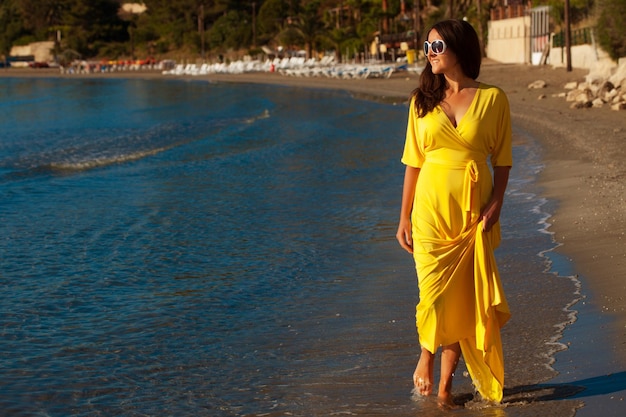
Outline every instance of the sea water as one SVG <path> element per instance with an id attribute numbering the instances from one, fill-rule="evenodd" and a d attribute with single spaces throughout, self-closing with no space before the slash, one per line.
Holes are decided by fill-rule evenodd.
<path id="1" fill-rule="evenodd" d="M 238 84 L 216 84 L 203 81 L 92 79 L 0 79 L 0 410 L 10 416 L 151 416 L 414 415 L 424 406 L 410 398 L 411 377 L 418 351 L 413 314 L 418 293 L 411 258 L 394 242 L 404 173 L 399 160 L 403 147 L 407 107 L 356 99 L 343 92 Z M 555 246 L 544 227 L 549 205 L 532 187 L 541 165 L 535 143 L 516 133 L 515 160 L 503 221 L 503 244 L 498 254 L 512 310 L 524 310 L 530 285 L 524 278 L 529 270 L 545 271 L 547 262 L 538 254 Z M 513 340 L 518 332 L 511 330 L 504 339 Z"/>

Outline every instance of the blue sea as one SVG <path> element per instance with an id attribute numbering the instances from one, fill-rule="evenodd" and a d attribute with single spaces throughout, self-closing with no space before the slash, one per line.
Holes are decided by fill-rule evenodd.
<path id="1" fill-rule="evenodd" d="M 417 288 L 412 260 L 395 242 L 404 167 L 400 164 L 408 107 L 354 98 L 345 92 L 243 84 L 223 84 L 194 80 L 0 78 L 0 415 L 15 416 L 413 416 L 432 406 L 411 398 L 412 375 L 418 352 L 414 320 Z M 559 340 L 555 325 L 568 319 L 562 309 L 573 300 L 569 280 L 556 278 L 544 253 L 555 246 L 545 222 L 554 206 L 542 199 L 534 181 L 542 166 L 539 147 L 528 135 L 516 130 L 515 161 L 503 216 L 503 243 L 497 254 L 514 318 L 504 330 L 505 347 L 513 364 L 534 358 L 527 366 L 511 365 L 510 385 L 527 384 L 535 378 L 533 365 L 544 370 L 553 352 L 548 341 Z M 553 309 L 526 314 L 533 304 L 555 294 Z M 472 392 L 467 377 L 458 389 Z"/>

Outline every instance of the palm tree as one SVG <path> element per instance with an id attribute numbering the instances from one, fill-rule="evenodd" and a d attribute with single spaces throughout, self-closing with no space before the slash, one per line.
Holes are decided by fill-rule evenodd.
<path id="1" fill-rule="evenodd" d="M 294 26 L 301 37 L 307 54 L 307 58 L 312 58 L 314 47 L 318 40 L 323 27 L 321 21 L 322 21 L 318 11 L 320 10 L 320 0 L 314 0 L 306 3 L 298 15 Z"/>

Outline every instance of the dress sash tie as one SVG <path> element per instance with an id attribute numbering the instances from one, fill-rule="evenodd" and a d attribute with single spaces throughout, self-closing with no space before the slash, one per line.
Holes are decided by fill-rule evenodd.
<path id="1" fill-rule="evenodd" d="M 444 166 L 451 169 L 462 169 L 466 172 L 464 174 L 462 201 L 463 209 L 467 214 L 464 220 L 463 229 L 466 230 L 478 220 L 481 211 L 480 202 L 480 192 L 479 183 L 480 179 L 479 172 L 480 172 L 479 165 L 486 165 L 486 161 L 478 161 L 473 159 L 458 161 L 449 161 L 431 157 L 426 159 L 426 162 Z"/>

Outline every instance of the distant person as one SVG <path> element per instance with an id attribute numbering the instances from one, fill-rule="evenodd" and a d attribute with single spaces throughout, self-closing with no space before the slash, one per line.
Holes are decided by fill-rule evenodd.
<path id="1" fill-rule="evenodd" d="M 461 353 L 475 386 L 484 399 L 496 402 L 503 400 L 504 368 L 500 329 L 509 319 L 510 313 L 502 288 L 493 253 L 500 240 L 499 219 L 512 161 L 511 126 L 508 99 L 501 89 L 477 81 L 481 63 L 481 52 L 477 35 L 470 23 L 459 20 L 446 20 L 436 24 L 429 30 L 424 47 L 427 62 L 416 89 L 412 94 L 402 163 L 406 165 L 400 219 L 396 237 L 402 247 L 413 255 L 416 266 L 420 299 L 417 306 L 416 317 L 421 353 L 413 376 L 416 393 L 426 396 L 432 394 L 434 381 L 434 356 L 441 345 L 441 375 L 438 388 L 438 404 L 444 408 L 456 408 L 452 394 L 452 381 Z M 489 157 L 493 170 L 493 178 L 488 162 Z"/>

